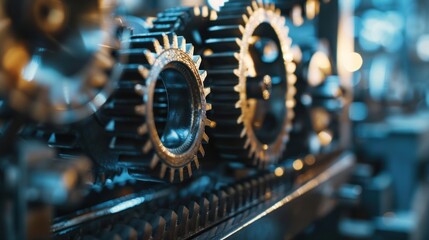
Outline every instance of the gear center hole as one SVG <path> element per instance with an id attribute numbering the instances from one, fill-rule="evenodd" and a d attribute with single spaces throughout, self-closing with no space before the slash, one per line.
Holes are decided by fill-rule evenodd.
<path id="1" fill-rule="evenodd" d="M 176 154 L 180 154 L 186 152 L 195 142 L 200 120 L 198 96 L 198 87 L 191 71 L 184 64 L 177 62 L 172 62 L 163 69 L 156 83 L 155 92 L 153 102 L 153 108 L 157 132 L 161 142 L 169 151 Z"/>
<path id="2" fill-rule="evenodd" d="M 249 71 L 249 77 L 262 78 L 264 76 L 270 76 L 272 81 L 271 97 L 267 100 L 261 99 L 249 99 L 250 107 L 253 112 L 253 130 L 258 140 L 264 144 L 270 144 L 276 141 L 283 128 L 287 112 L 285 101 L 286 103 L 287 81 L 285 64 L 281 52 L 281 44 L 276 32 L 272 26 L 268 23 L 261 23 L 255 30 L 252 36 L 252 40 L 249 46 L 249 51 L 251 58 L 251 64 L 247 64 Z"/>

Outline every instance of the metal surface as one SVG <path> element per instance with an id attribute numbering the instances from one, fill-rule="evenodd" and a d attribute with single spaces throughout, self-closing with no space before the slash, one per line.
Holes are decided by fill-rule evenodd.
<path id="1" fill-rule="evenodd" d="M 253 1 L 229 1 L 223 6 L 218 14 L 218 18 L 210 22 L 210 26 L 207 33 L 206 50 L 203 59 L 208 71 L 212 73 L 208 75 L 213 90 L 211 98 L 215 114 L 213 118 L 218 122 L 217 128 L 212 131 L 213 142 L 223 158 L 244 162 L 245 164 L 266 167 L 278 161 L 284 151 L 294 115 L 295 97 L 296 90 L 294 86 L 297 80 L 294 74 L 296 68 L 290 48 L 291 40 L 288 36 L 288 28 L 285 24 L 286 20 L 273 5 L 267 5 Z M 269 93 L 262 88 L 252 89 L 251 85 L 263 85 L 264 79 L 271 79 L 271 85 Z M 223 36 L 219 36 L 219 32 L 228 29 Z M 234 19 L 233 21 L 224 21 L 229 18 Z M 256 91 L 262 91 L 262 93 L 253 93 Z"/>
<path id="2" fill-rule="evenodd" d="M 207 74 L 205 70 L 200 70 L 201 57 L 194 54 L 193 44 L 187 44 L 185 39 L 174 34 L 166 34 L 161 32 L 144 35 L 135 35 L 129 40 L 130 50 L 122 52 L 129 57 L 120 81 L 120 89 L 109 101 L 104 110 L 109 119 L 106 129 L 114 134 L 109 148 L 119 154 L 118 164 L 127 169 L 131 175 L 140 178 L 151 174 L 160 178 L 165 178 L 171 182 L 176 181 L 181 181 L 192 176 L 194 170 L 199 168 L 199 160 L 206 154 L 201 143 L 210 141 L 205 132 L 205 127 L 214 127 L 215 123 L 206 118 L 206 111 L 211 110 L 211 105 L 205 101 L 211 89 L 204 86 L 204 80 Z M 127 120 L 123 115 L 128 116 Z"/>
<path id="3" fill-rule="evenodd" d="M 236 183 L 226 184 L 221 181 L 217 184 L 215 179 L 220 180 L 222 176 L 210 179 L 216 184 L 200 183 L 201 193 L 195 195 L 195 200 L 188 200 L 190 191 L 197 193 L 195 187 L 190 186 L 174 190 L 174 186 L 164 186 L 155 191 L 144 192 L 106 202 L 94 208 L 80 212 L 76 215 L 59 219 L 54 226 L 54 234 L 63 238 L 74 238 L 88 236 L 99 238 L 105 231 L 109 232 L 116 226 L 127 226 L 135 229 L 139 232 L 138 236 L 150 236 L 161 239 L 170 236 L 180 239 L 194 238 L 199 239 L 222 239 L 227 238 L 240 231 L 245 231 L 252 228 L 252 223 L 263 221 L 273 216 L 278 219 L 277 224 L 282 224 L 285 236 L 292 236 L 301 230 L 311 222 L 329 212 L 336 204 L 338 197 L 337 192 L 346 179 L 350 175 L 355 163 L 354 156 L 348 152 L 344 154 L 330 157 L 323 160 L 320 165 L 299 174 L 292 186 L 290 180 L 296 172 L 286 167 L 283 175 L 271 173 L 264 176 L 247 178 Z M 141 224 L 137 226 L 133 225 L 133 219 L 139 219 L 142 223 L 149 224 L 151 230 L 141 231 Z M 102 229 L 93 229 L 92 225 L 86 225 L 85 222 L 92 222 Z M 166 204 L 157 206 L 161 201 Z M 208 178 L 200 178 L 206 182 Z"/>
<path id="4" fill-rule="evenodd" d="M 355 162 L 354 156 L 346 153 L 337 159 L 328 167 L 320 169 L 315 169 L 300 177 L 305 181 L 296 184 L 291 191 L 281 192 L 273 192 L 274 196 L 270 200 L 256 205 L 212 228 L 197 236 L 197 239 L 225 239 L 229 238 L 234 239 L 251 238 L 259 235 L 251 235 L 264 230 L 253 231 L 253 226 L 260 225 L 265 226 L 264 222 L 268 221 L 272 224 L 278 225 L 278 228 L 272 226 L 272 229 L 276 229 L 278 235 L 274 232 L 265 232 L 264 237 L 290 238 L 302 230 L 311 222 L 325 215 L 334 207 L 337 200 L 336 192 L 339 188 L 352 172 Z M 276 219 L 274 221 L 269 219 Z"/>

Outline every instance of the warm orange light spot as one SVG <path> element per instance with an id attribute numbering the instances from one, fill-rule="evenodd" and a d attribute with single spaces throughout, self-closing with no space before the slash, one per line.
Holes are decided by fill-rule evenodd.
<path id="1" fill-rule="evenodd" d="M 303 164 L 302 160 L 300 159 L 298 159 L 294 161 L 293 164 L 293 168 L 298 171 L 302 169 L 304 165 Z"/>
<path id="2" fill-rule="evenodd" d="M 314 156 L 313 155 L 309 155 L 305 157 L 304 161 L 306 164 L 310 166 L 315 164 L 316 160 Z"/>
<path id="3" fill-rule="evenodd" d="M 19 77 L 23 68 L 27 63 L 29 59 L 28 53 L 24 47 L 20 45 L 17 45 L 10 47 L 5 53 L 3 57 L 2 62 L 4 69 L 15 77 Z"/>
<path id="4" fill-rule="evenodd" d="M 279 177 L 283 176 L 284 172 L 283 168 L 279 167 L 277 167 L 274 171 L 275 176 Z"/>
<path id="5" fill-rule="evenodd" d="M 333 136 L 332 138 L 332 134 L 327 131 L 321 131 L 320 133 L 319 131 L 318 137 L 320 142 L 322 146 L 326 146 L 328 145 L 332 142 Z"/>

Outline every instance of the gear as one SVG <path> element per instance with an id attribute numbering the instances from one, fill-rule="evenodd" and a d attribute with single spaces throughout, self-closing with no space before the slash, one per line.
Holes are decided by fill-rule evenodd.
<path id="1" fill-rule="evenodd" d="M 119 153 L 119 165 L 125 167 L 132 176 L 143 179 L 150 171 L 161 178 L 166 178 L 170 181 L 182 181 L 192 175 L 194 170 L 199 168 L 199 159 L 204 156 L 203 140 L 208 143 L 208 137 L 205 132 L 205 126 L 212 126 L 216 125 L 206 117 L 206 111 L 211 109 L 211 105 L 206 102 L 206 97 L 210 92 L 210 88 L 205 88 L 203 82 L 206 76 L 206 71 L 200 70 L 201 57 L 193 54 L 193 46 L 186 43 L 185 39 L 174 34 L 154 33 L 150 34 L 133 36 L 130 41 L 130 49 L 121 53 L 129 58 L 119 83 L 119 88 L 106 105 L 102 113 L 111 119 L 105 128 L 113 134 L 110 146 L 113 151 Z"/>
<path id="2" fill-rule="evenodd" d="M 288 36 L 288 29 L 285 25 L 285 19 L 274 6 L 245 0 L 235 0 L 227 2 L 218 14 L 218 18 L 211 22 L 208 32 L 207 46 L 203 59 L 209 75 L 208 81 L 211 85 L 212 93 L 210 98 L 213 106 L 212 119 L 218 123 L 216 129 L 211 133 L 213 142 L 223 158 L 239 161 L 245 158 L 247 164 L 257 165 L 263 167 L 274 163 L 282 156 L 294 116 L 294 110 L 295 102 L 294 97 L 296 90 L 294 86 L 297 78 L 294 74 L 296 66 L 292 61 L 294 57 L 290 51 L 291 40 Z"/>
<path id="3" fill-rule="evenodd" d="M 1 89 L 14 109 L 27 114 L 36 121 L 59 124 L 75 122 L 84 118 L 95 112 L 104 103 L 114 87 L 121 70 L 117 60 L 115 51 L 120 48 L 120 44 L 116 36 L 111 10 L 115 6 L 109 1 L 82 1 L 38 0 L 34 1 L 24 0 L 2 0 L 0 8 L 0 30 L 2 36 L 6 36 L 10 39 L 2 39 L 2 48 L 0 57 L 3 63 L 0 67 L 0 74 L 2 78 Z"/>

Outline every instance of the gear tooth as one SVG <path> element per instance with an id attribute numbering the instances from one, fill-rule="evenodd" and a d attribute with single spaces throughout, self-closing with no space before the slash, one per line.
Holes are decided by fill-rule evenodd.
<path id="1" fill-rule="evenodd" d="M 206 16 L 207 18 L 209 14 L 209 10 L 207 6 L 203 6 L 202 9 L 202 17 L 206 18 Z"/>
<path id="2" fill-rule="evenodd" d="M 156 154 L 154 154 L 151 160 L 150 164 L 150 168 L 153 169 L 157 166 L 160 160 L 159 156 Z"/>
<path id="3" fill-rule="evenodd" d="M 149 64 L 153 65 L 156 59 L 155 58 L 152 52 L 148 50 L 144 50 L 144 54 Z"/>
<path id="4" fill-rule="evenodd" d="M 247 15 L 243 14 L 242 17 L 243 20 L 246 25 L 249 21 L 249 19 Z"/>
<path id="5" fill-rule="evenodd" d="M 146 105 L 144 104 L 140 104 L 142 105 L 136 105 L 135 108 L 135 112 L 137 115 L 144 116 L 146 115 Z"/>
<path id="6" fill-rule="evenodd" d="M 174 168 L 170 168 L 170 174 L 169 172 L 170 177 L 169 175 L 170 179 L 169 177 L 170 182 L 173 182 L 175 177 L 175 169 Z"/>
<path id="7" fill-rule="evenodd" d="M 254 154 L 256 150 L 256 149 L 255 145 L 251 143 L 250 145 L 250 149 L 248 154 L 248 158 L 250 159 L 253 158 Z"/>
<path id="8" fill-rule="evenodd" d="M 290 86 L 288 92 L 288 94 L 287 92 L 289 98 L 293 98 L 296 94 L 297 90 L 296 90 L 295 86 Z"/>
<path id="9" fill-rule="evenodd" d="M 171 48 L 170 41 L 168 35 L 164 33 L 162 33 L 162 38 L 165 51 L 166 50 Z"/>
<path id="10" fill-rule="evenodd" d="M 201 64 L 202 60 L 202 58 L 198 55 L 196 55 L 192 57 L 193 61 L 197 68 L 199 68 Z"/>
<path id="11" fill-rule="evenodd" d="M 210 94 L 211 90 L 211 88 L 204 88 L 204 93 L 206 97 Z"/>
<path id="12" fill-rule="evenodd" d="M 244 138 L 246 135 L 247 130 L 244 126 L 240 134 L 240 138 Z M 247 148 L 246 145 L 245 148 Z"/>
<path id="13" fill-rule="evenodd" d="M 139 65 L 138 68 L 138 70 L 141 76 L 146 79 L 147 77 L 148 79 L 149 74 L 149 70 L 145 67 L 143 65 Z"/>
<path id="14" fill-rule="evenodd" d="M 204 157 L 205 155 L 205 151 L 203 146 L 201 144 L 199 147 L 199 151 L 202 156 Z"/>
<path id="15" fill-rule="evenodd" d="M 196 169 L 199 169 L 200 166 L 198 157 L 195 155 L 193 161 L 194 159 L 194 162 Z"/>
<path id="16" fill-rule="evenodd" d="M 280 9 L 276 9 L 275 12 L 277 15 L 281 15 L 281 10 Z"/>
<path id="17" fill-rule="evenodd" d="M 293 111 L 289 111 L 288 116 L 289 120 L 291 120 L 295 117 L 295 113 Z"/>
<path id="18" fill-rule="evenodd" d="M 290 99 L 286 101 L 286 107 L 290 109 L 294 108 L 296 103 L 294 99 Z"/>
<path id="19" fill-rule="evenodd" d="M 178 36 L 178 48 L 183 51 L 186 52 L 186 39 L 182 36 Z"/>
<path id="20" fill-rule="evenodd" d="M 194 53 L 194 46 L 191 44 L 186 44 L 186 53 L 190 56 L 192 57 Z"/>
<path id="21" fill-rule="evenodd" d="M 255 11 L 259 9 L 258 3 L 256 1 L 252 1 L 251 5 L 252 5 L 253 10 Z"/>
<path id="22" fill-rule="evenodd" d="M 207 134 L 205 133 L 203 133 L 203 139 L 207 144 L 209 142 L 209 138 Z"/>
<path id="23" fill-rule="evenodd" d="M 192 170 L 192 166 L 190 162 L 188 165 L 187 163 L 188 176 L 191 177 L 193 173 Z"/>
<path id="24" fill-rule="evenodd" d="M 167 169 L 167 165 L 163 163 L 162 162 L 160 171 L 159 176 L 161 179 L 165 178 L 166 173 Z"/>
<path id="25" fill-rule="evenodd" d="M 241 46 L 242 44 L 242 40 L 240 38 L 236 38 L 235 40 L 237 44 L 237 46 Z M 243 28 L 240 24 L 239 28 L 241 33 L 245 32 L 244 31 L 244 26 Z"/>
<path id="26" fill-rule="evenodd" d="M 179 176 L 180 182 L 183 182 L 184 180 L 184 172 L 183 168 L 179 168 L 178 172 L 179 170 Z"/>
<path id="27" fill-rule="evenodd" d="M 243 115 L 240 115 L 237 120 L 237 124 L 239 124 L 243 123 L 244 117 Z"/>
<path id="28" fill-rule="evenodd" d="M 210 21 L 213 21 L 217 19 L 218 17 L 217 12 L 213 10 L 211 10 L 210 15 Z"/>
<path id="29" fill-rule="evenodd" d="M 147 124 L 142 124 L 138 129 L 138 134 L 142 136 L 146 134 L 147 134 L 148 130 Z"/>
<path id="30" fill-rule="evenodd" d="M 234 86 L 234 90 L 235 92 L 240 93 L 242 92 L 242 88 L 241 84 L 238 84 Z"/>
<path id="31" fill-rule="evenodd" d="M 295 85 L 297 81 L 297 79 L 296 75 L 292 74 L 288 74 L 287 77 L 288 85 L 291 86 Z"/>
<path id="32" fill-rule="evenodd" d="M 236 38 L 235 41 L 237 44 L 237 46 L 241 46 L 243 43 L 240 38 Z M 237 60 L 240 59 L 240 54 L 237 55 L 239 55 L 237 59 Z"/>
<path id="33" fill-rule="evenodd" d="M 206 118 L 204 120 L 205 125 L 211 128 L 215 128 L 216 126 L 216 122 L 210 120 Z"/>
<path id="34" fill-rule="evenodd" d="M 290 74 L 294 74 L 294 73 L 296 69 L 296 64 L 292 62 L 291 62 L 287 64 L 287 73 Z"/>
<path id="35" fill-rule="evenodd" d="M 178 49 L 179 48 L 178 39 L 177 35 L 175 34 L 173 34 L 172 41 L 172 48 Z"/>
<path id="36" fill-rule="evenodd" d="M 242 101 L 240 100 L 235 103 L 235 108 L 239 109 L 240 107 L 241 109 Z"/>
<path id="37" fill-rule="evenodd" d="M 243 25 L 239 25 L 238 27 L 238 31 L 239 30 L 241 34 L 245 34 L 244 33 L 246 30 Z"/>
<path id="38" fill-rule="evenodd" d="M 207 71 L 205 70 L 199 70 L 199 73 L 202 81 L 204 82 L 207 76 Z"/>
<path id="39" fill-rule="evenodd" d="M 236 60 L 240 60 L 240 53 L 236 53 L 238 52 L 234 53 L 234 58 L 235 56 Z"/>
<path id="40" fill-rule="evenodd" d="M 240 77 L 241 74 L 240 73 L 239 69 L 234 69 L 233 72 L 236 77 Z"/>
<path id="41" fill-rule="evenodd" d="M 201 11 L 199 6 L 195 6 L 193 9 L 195 17 L 196 16 L 200 16 L 201 15 Z"/>
<path id="42" fill-rule="evenodd" d="M 135 87 L 135 91 L 138 95 L 143 96 L 146 94 L 147 90 L 148 89 L 144 86 L 140 84 L 136 84 Z"/>
<path id="43" fill-rule="evenodd" d="M 284 59 L 287 63 L 292 62 L 293 62 L 294 58 L 293 53 L 291 52 L 289 52 L 284 55 Z"/>
<path id="44" fill-rule="evenodd" d="M 247 6 L 246 9 L 247 13 L 249 16 L 253 14 L 253 10 L 251 6 Z"/>
<path id="45" fill-rule="evenodd" d="M 147 154 L 153 147 L 152 143 L 149 139 L 145 144 L 142 150 L 143 150 L 143 153 Z"/>
<path id="46" fill-rule="evenodd" d="M 250 138 L 246 138 L 246 139 L 243 149 L 247 149 L 250 145 L 251 141 Z"/>

